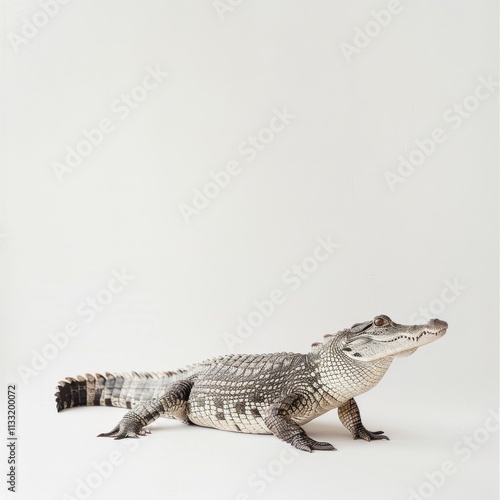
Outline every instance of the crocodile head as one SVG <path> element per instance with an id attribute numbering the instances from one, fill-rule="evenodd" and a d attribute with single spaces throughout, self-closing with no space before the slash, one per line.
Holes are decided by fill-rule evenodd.
<path id="1" fill-rule="evenodd" d="M 438 319 L 432 319 L 425 325 L 402 325 L 395 323 L 386 315 L 381 315 L 368 322 L 354 324 L 343 337 L 342 351 L 349 357 L 358 361 L 372 361 L 384 358 L 404 357 L 413 353 L 417 348 L 436 340 L 445 334 L 448 326 L 446 322 Z"/>

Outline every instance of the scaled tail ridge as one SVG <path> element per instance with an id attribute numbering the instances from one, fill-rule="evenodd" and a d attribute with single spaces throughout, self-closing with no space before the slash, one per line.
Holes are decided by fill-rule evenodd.
<path id="1" fill-rule="evenodd" d="M 180 378 L 185 378 L 188 370 L 180 370 L 175 372 L 154 372 L 110 373 L 106 372 L 104 376 L 98 373 L 94 375 L 88 374 L 74 378 L 68 377 L 59 383 L 55 394 L 57 411 L 59 412 L 65 409 L 80 406 L 110 406 L 124 408 L 131 408 L 140 401 L 146 401 L 159 396 L 165 392 L 166 387 Z"/>

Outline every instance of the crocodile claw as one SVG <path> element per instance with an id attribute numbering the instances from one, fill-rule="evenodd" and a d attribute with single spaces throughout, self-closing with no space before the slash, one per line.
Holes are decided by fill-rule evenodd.
<path id="1" fill-rule="evenodd" d="M 356 439 L 363 439 L 367 441 L 376 440 L 389 440 L 389 439 L 385 434 L 384 436 L 384 431 L 369 431 L 363 426 L 357 430 L 357 435 L 353 438 Z"/>
<path id="2" fill-rule="evenodd" d="M 139 426 L 134 422 L 122 420 L 113 430 L 107 433 L 101 433 L 96 437 L 111 437 L 116 440 L 120 440 L 126 438 L 137 438 L 140 436 L 144 436 L 152 432 Z"/>
<path id="3" fill-rule="evenodd" d="M 307 436 L 296 435 L 290 442 L 291 445 L 300 450 L 308 452 L 312 452 L 313 450 L 332 451 L 337 450 L 334 446 L 327 442 L 319 442 L 314 440 Z"/>

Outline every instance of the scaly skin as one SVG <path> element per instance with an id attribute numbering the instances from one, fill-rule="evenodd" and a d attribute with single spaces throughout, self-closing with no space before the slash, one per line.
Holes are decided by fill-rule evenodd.
<path id="1" fill-rule="evenodd" d="M 71 407 L 85 405 L 102 405 L 122 407 L 131 409 L 111 432 L 99 435 L 119 439 L 139 436 L 150 432 L 144 428 L 160 417 L 174 418 L 182 422 L 238 432 L 258 434 L 272 434 L 303 451 L 335 449 L 331 444 L 312 440 L 300 426 L 337 407 L 341 423 L 351 432 L 354 439 L 375 440 L 388 438 L 380 431 L 370 432 L 363 426 L 354 397 L 369 390 L 381 380 L 394 358 L 410 355 L 418 348 L 443 336 L 448 326 L 444 321 L 434 319 L 423 325 L 398 325 L 384 314 L 371 321 L 356 324 L 333 335 L 326 335 L 324 343 L 315 343 L 309 354 L 280 353 L 259 355 L 230 355 L 217 357 L 176 372 L 113 374 L 68 378 L 58 386 L 56 397 L 58 411 Z"/>

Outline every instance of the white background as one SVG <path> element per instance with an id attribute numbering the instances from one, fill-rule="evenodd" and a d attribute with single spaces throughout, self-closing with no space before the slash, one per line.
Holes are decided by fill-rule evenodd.
<path id="1" fill-rule="evenodd" d="M 5 408 L 6 382 L 18 383 L 18 499 L 84 498 L 75 491 L 79 480 L 96 479 L 93 466 L 121 454 L 113 471 L 91 494 L 91 498 L 212 499 L 277 498 L 409 499 L 411 488 L 430 499 L 498 499 L 498 432 L 484 430 L 498 404 L 498 345 L 497 126 L 498 86 L 459 124 L 454 104 L 475 106 L 473 95 L 482 78 L 498 81 L 497 1 L 402 1 L 385 27 L 373 23 L 374 14 L 388 7 L 387 1 L 317 2 L 247 0 L 219 14 L 210 1 L 70 1 L 23 43 L 19 38 L 41 8 L 36 1 L 2 1 L 5 37 L 2 50 L 2 213 L 0 221 L 2 365 L 6 369 L 1 408 Z M 331 441 L 339 451 L 292 454 L 273 436 L 249 436 L 185 426 L 164 419 L 152 425 L 153 435 L 126 443 L 93 437 L 111 429 L 125 412 L 114 408 L 82 408 L 56 414 L 53 394 L 58 380 L 87 372 L 174 369 L 219 353 L 241 352 L 306 351 L 323 336 L 384 312 L 400 323 L 423 322 L 419 308 L 430 308 L 450 325 L 447 336 L 410 357 L 396 361 L 378 387 L 357 399 L 366 427 L 385 430 L 392 441 L 374 442 L 353 441 L 332 412 L 306 426 L 312 438 Z M 187 224 L 179 209 L 210 181 L 210 173 L 224 169 L 229 161 L 236 161 L 242 171 Z M 57 177 L 53 167 L 105 117 L 115 128 L 74 170 Z M 246 339 L 231 347 L 223 334 L 236 335 L 238 317 L 247 317 L 275 289 L 281 289 L 287 299 Z M 282 279 L 285 272 L 313 254 L 318 238 L 329 238 L 340 246 L 295 291 Z M 447 138 L 391 191 L 385 172 L 398 173 L 399 155 L 408 156 L 439 127 Z M 237 148 L 268 125 L 274 110 L 284 110 L 296 117 L 251 161 Z M 80 304 L 105 289 L 115 269 L 134 277 L 94 319 L 76 312 Z M 115 103 L 142 82 L 149 66 L 170 73 L 124 120 Z M 26 376 L 36 357 L 70 321 L 82 329 L 61 352 Z M 347 58 L 342 50 L 367 26 L 380 33 Z M 436 471 L 451 461 L 453 473 L 444 479 Z M 432 487 L 426 473 L 442 483 Z M 6 447 L 0 460 L 6 473 Z M 11 498 L 2 479 L 1 494 Z"/>

